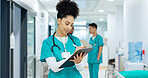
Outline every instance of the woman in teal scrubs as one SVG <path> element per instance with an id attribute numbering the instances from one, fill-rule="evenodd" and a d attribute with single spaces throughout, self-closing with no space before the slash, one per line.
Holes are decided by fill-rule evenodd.
<path id="1" fill-rule="evenodd" d="M 72 61 L 76 64 L 73 66 L 62 68 L 57 67 L 64 61 L 65 57 L 66 58 L 78 50 L 83 48 L 81 45 L 80 40 L 76 37 L 72 35 L 68 35 L 67 33 L 71 30 L 74 22 L 74 19 L 78 16 L 79 12 L 79 8 L 78 8 L 76 3 L 72 1 L 66 0 L 62 0 L 64 1 L 60 1 L 57 5 L 56 8 L 58 12 L 57 16 L 57 20 L 58 26 L 57 31 L 51 36 L 43 41 L 41 51 L 41 56 L 40 58 L 41 62 L 47 62 L 50 68 L 48 78 L 82 78 L 82 77 L 79 71 L 80 71 L 83 66 L 82 60 L 84 56 L 85 55 L 80 54 L 80 56 L 76 55 Z"/>
<path id="2" fill-rule="evenodd" d="M 94 23 L 91 24 L 89 24 L 89 30 L 90 34 L 93 34 L 93 37 L 90 38 L 89 44 L 91 44 L 93 48 L 93 50 L 92 51 L 88 53 L 88 59 L 87 63 L 88 61 L 89 70 L 90 78 L 98 78 L 98 74 L 99 68 L 100 63 L 102 63 L 102 56 L 103 42 L 103 38 L 98 34 L 97 33 L 96 29 L 97 31 L 97 25 Z"/>

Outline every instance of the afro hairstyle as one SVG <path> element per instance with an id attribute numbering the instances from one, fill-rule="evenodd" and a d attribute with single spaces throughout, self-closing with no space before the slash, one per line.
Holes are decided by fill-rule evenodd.
<path id="1" fill-rule="evenodd" d="M 59 18 L 63 19 L 61 18 L 68 16 L 66 15 L 70 15 L 74 17 L 74 19 L 77 18 L 78 14 L 79 16 L 79 10 L 78 6 L 75 2 L 68 0 L 61 0 L 56 6 L 56 10 L 58 11 L 57 16 L 57 20 Z"/>

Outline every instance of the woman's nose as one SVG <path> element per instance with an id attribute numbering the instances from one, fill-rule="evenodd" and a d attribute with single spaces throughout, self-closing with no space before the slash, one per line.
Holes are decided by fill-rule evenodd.
<path id="1" fill-rule="evenodd" d="M 68 26 L 69 31 L 72 27 L 71 25 L 68 25 Z"/>

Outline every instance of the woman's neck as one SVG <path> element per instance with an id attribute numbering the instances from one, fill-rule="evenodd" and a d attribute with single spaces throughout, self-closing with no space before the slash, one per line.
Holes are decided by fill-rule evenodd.
<path id="1" fill-rule="evenodd" d="M 59 37 L 66 37 L 68 35 L 63 34 L 58 28 L 55 35 L 57 38 L 59 34 Z"/>
<path id="2" fill-rule="evenodd" d="M 97 33 L 96 31 L 93 35 L 94 38 L 97 34 Z"/>

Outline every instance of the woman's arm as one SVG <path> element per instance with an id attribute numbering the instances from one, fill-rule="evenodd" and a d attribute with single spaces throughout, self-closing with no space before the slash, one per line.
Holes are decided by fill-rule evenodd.
<path id="1" fill-rule="evenodd" d="M 80 63 L 76 64 L 75 63 L 76 68 L 78 71 L 82 71 L 84 67 L 84 64 L 83 59 Z"/>
<path id="2" fill-rule="evenodd" d="M 59 67 L 64 61 L 65 63 L 65 59 L 61 61 L 57 62 L 56 61 L 55 57 L 50 57 L 46 59 L 47 65 L 48 63 L 49 69 L 50 67 L 53 72 L 58 72 L 62 70 L 63 68 L 58 69 L 60 68 Z"/>

